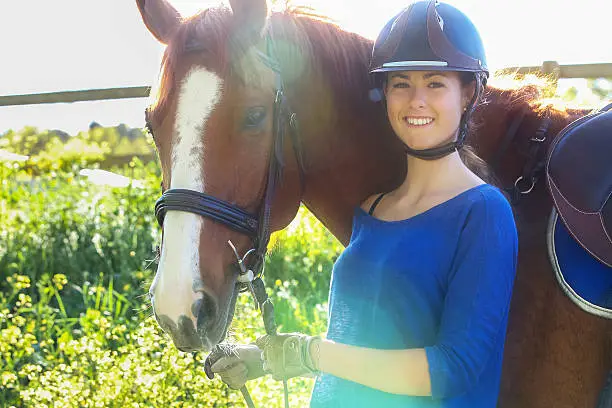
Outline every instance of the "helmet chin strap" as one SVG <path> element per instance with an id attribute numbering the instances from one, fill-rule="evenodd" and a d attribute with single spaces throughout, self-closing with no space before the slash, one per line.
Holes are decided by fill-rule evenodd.
<path id="1" fill-rule="evenodd" d="M 404 144 L 405 150 L 407 154 L 424 160 L 434 160 L 439 159 L 448 155 L 459 149 L 462 145 L 455 141 L 440 146 L 426 149 L 418 150 L 413 149 Z"/>
<path id="2" fill-rule="evenodd" d="M 464 143 L 466 132 L 465 115 L 463 115 L 460 125 L 459 135 L 456 141 L 451 141 L 436 147 L 418 150 L 411 148 L 404 143 L 403 144 L 407 154 L 424 160 L 434 160 L 442 158 L 460 149 Z"/>

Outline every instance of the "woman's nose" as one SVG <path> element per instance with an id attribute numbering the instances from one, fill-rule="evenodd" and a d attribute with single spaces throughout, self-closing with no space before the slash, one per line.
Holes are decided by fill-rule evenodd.
<path id="1" fill-rule="evenodd" d="M 410 106 L 413 108 L 423 108 L 425 105 L 426 98 L 425 93 L 424 91 L 418 88 L 413 88 L 413 89 L 410 96 Z"/>

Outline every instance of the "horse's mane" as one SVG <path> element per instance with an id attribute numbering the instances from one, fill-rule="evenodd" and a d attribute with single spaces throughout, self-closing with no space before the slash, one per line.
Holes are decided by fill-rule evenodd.
<path id="1" fill-rule="evenodd" d="M 276 20 L 280 26 L 287 20 L 293 21 L 297 30 L 292 36 L 302 43 L 297 46 L 303 51 L 306 51 L 311 61 L 310 68 L 315 71 L 339 94 L 346 95 L 347 101 L 356 98 L 360 100 L 366 99 L 370 81 L 367 69 L 372 48 L 372 41 L 356 34 L 343 30 L 324 16 L 314 14 L 311 9 L 303 8 L 293 8 L 272 16 L 272 30 L 276 29 Z"/>
<path id="2" fill-rule="evenodd" d="M 584 114 L 588 109 L 584 109 L 573 107 L 567 102 L 557 97 L 552 96 L 554 93 L 554 83 L 551 77 L 547 75 L 534 73 L 526 75 L 521 75 L 514 73 L 507 73 L 503 72 L 493 76 L 490 81 L 486 98 L 484 103 L 493 103 L 505 106 L 507 110 L 513 110 L 527 108 L 537 114 L 542 115 L 546 114 L 560 119 L 564 119 L 578 115 Z"/>

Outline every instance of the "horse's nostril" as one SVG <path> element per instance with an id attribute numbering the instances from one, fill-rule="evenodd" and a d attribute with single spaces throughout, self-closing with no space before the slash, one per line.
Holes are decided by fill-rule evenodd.
<path id="1" fill-rule="evenodd" d="M 207 316 L 213 317 L 215 316 L 217 311 L 217 307 L 216 302 L 213 297 L 207 294 L 204 294 L 202 301 L 200 313 L 204 313 Z"/>
<path id="2" fill-rule="evenodd" d="M 202 298 L 201 298 L 199 299 L 198 299 L 192 304 L 191 309 L 193 315 L 197 318 L 199 315 L 202 303 Z"/>
<path id="3" fill-rule="evenodd" d="M 192 306 L 192 311 L 195 316 L 197 316 L 197 329 L 199 330 L 204 329 L 213 324 L 216 320 L 217 306 L 216 302 L 213 297 L 203 291 L 202 298 L 198 299 Z"/>

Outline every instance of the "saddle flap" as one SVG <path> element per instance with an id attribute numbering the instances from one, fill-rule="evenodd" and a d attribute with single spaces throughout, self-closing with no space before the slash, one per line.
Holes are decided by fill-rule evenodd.
<path id="1" fill-rule="evenodd" d="M 607 266 L 612 267 L 612 111 L 608 105 L 608 110 L 598 111 L 575 121 L 562 130 L 554 139 L 549 150 L 546 167 L 547 184 L 557 212 L 570 233 L 578 243 L 594 257 Z"/>
<path id="2" fill-rule="evenodd" d="M 581 211 L 594 213 L 600 211 L 612 191 L 612 168 L 610 164 L 612 152 L 612 110 L 604 113 L 584 117 L 571 124 L 558 134 L 552 144 L 552 148 L 549 155 L 547 170 L 549 176 L 570 203 Z"/>

